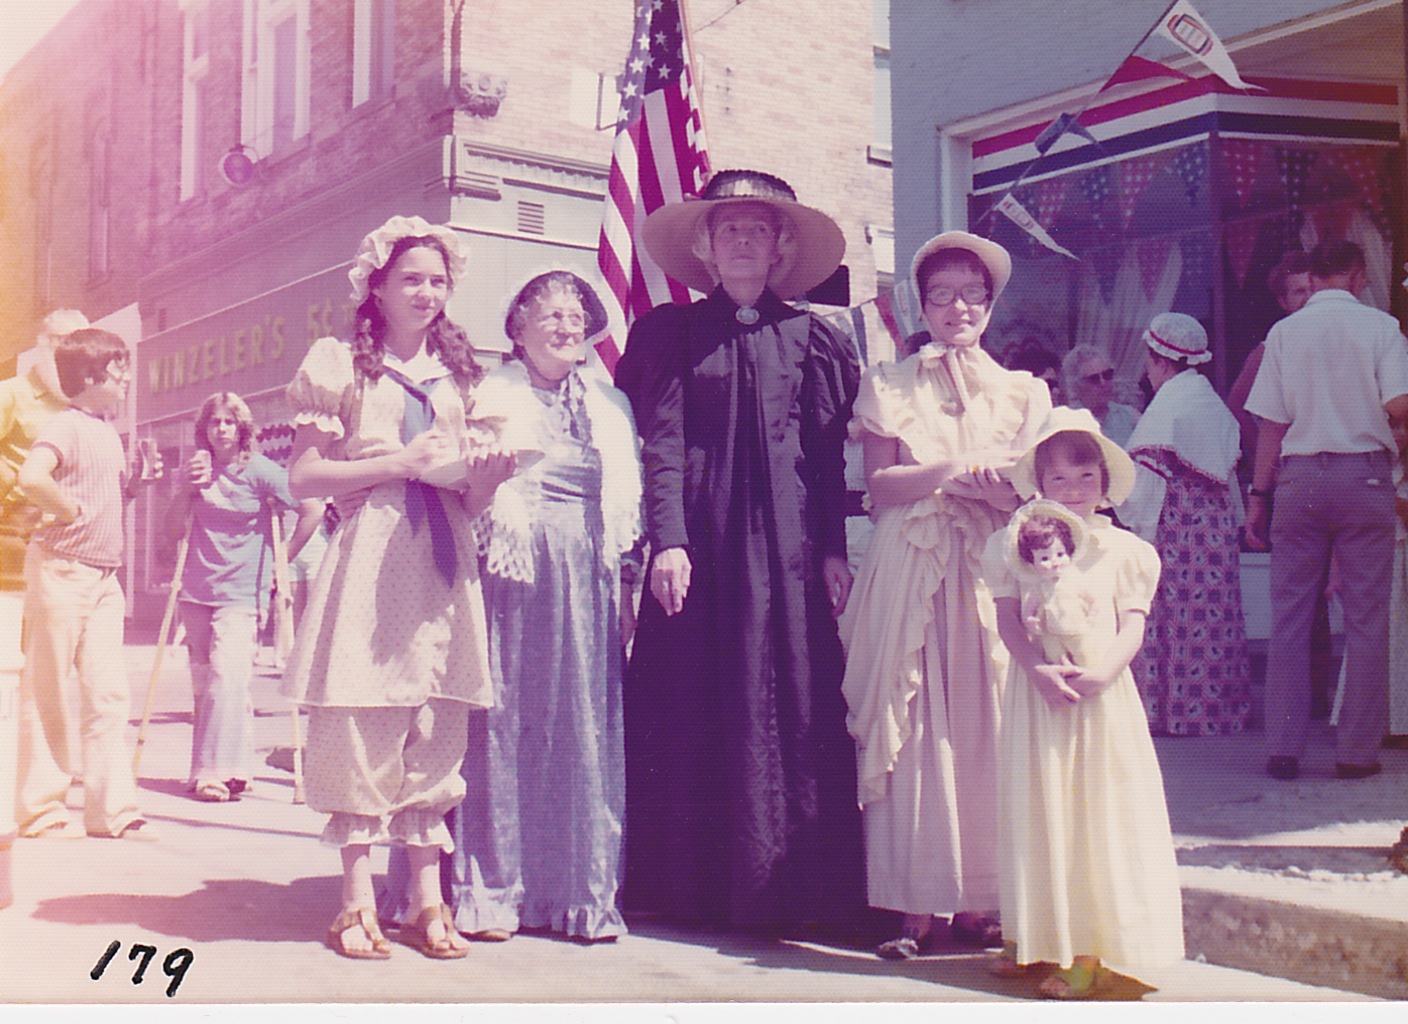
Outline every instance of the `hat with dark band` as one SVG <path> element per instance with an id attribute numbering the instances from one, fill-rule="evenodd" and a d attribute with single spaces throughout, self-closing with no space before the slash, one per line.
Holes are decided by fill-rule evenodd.
<path id="1" fill-rule="evenodd" d="M 700 292 L 711 292 L 717 280 L 708 263 L 695 251 L 706 216 L 715 208 L 746 203 L 762 203 L 777 211 L 785 222 L 793 244 L 779 249 L 782 258 L 769 276 L 769 286 L 782 299 L 794 299 L 828 279 L 839 266 L 845 251 L 845 237 L 838 225 L 825 213 L 797 202 L 794 191 L 785 181 L 773 175 L 749 170 L 722 170 L 713 175 L 701 196 L 666 205 L 649 214 L 640 232 L 645 249 L 666 274 Z"/>

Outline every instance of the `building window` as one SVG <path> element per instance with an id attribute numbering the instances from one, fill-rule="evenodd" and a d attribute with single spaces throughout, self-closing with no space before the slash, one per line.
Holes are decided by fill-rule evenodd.
<path id="1" fill-rule="evenodd" d="M 110 210 L 109 175 L 110 153 L 109 134 L 105 123 L 95 130 L 90 136 L 89 241 L 89 273 L 91 278 L 99 278 L 107 274 L 110 267 L 109 250 Z"/>
<path id="2" fill-rule="evenodd" d="M 183 62 L 183 93 L 182 97 L 180 197 L 183 201 L 207 190 L 207 162 L 211 91 L 209 87 L 209 5 L 203 1 L 187 4 L 185 12 Z"/>
<path id="3" fill-rule="evenodd" d="M 309 0 L 245 0 L 244 19 L 244 58 L 242 80 L 242 142 L 262 158 L 284 154 L 309 132 Z"/>
<path id="4" fill-rule="evenodd" d="M 394 78 L 395 26 L 395 0 L 355 0 L 353 42 L 353 72 L 352 105 L 356 106 L 387 97 L 391 94 Z"/>
<path id="5" fill-rule="evenodd" d="M 869 148 L 869 157 L 877 162 L 890 163 L 892 150 L 892 133 L 889 0 L 874 0 L 872 99 L 872 139 Z"/>

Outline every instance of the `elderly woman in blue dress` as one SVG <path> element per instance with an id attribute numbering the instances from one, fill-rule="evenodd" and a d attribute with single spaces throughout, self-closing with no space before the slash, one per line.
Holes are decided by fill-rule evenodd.
<path id="1" fill-rule="evenodd" d="M 515 454 L 521 472 L 500 487 L 480 527 L 483 574 L 495 707 L 471 716 L 464 768 L 469 794 L 450 820 L 457 847 L 450 856 L 449 900 L 459 930 L 480 941 L 506 941 L 521 929 L 546 930 L 583 943 L 612 941 L 627 930 L 617 905 L 625 795 L 622 702 L 624 650 L 633 622 L 629 588 L 622 587 L 623 562 L 640 533 L 641 471 L 631 408 L 586 342 L 606 328 L 606 313 L 590 285 L 570 271 L 551 271 L 530 279 L 511 301 L 505 322 L 514 357 L 488 375 L 475 394 L 470 429 L 488 442 Z M 400 910 L 400 864 L 393 864 L 389 890 L 392 914 Z"/>

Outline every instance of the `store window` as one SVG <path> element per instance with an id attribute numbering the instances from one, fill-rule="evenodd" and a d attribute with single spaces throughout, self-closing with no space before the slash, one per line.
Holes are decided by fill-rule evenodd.
<path id="1" fill-rule="evenodd" d="M 109 240 L 111 215 L 109 182 L 110 152 L 109 132 L 105 122 L 90 132 L 89 155 L 89 277 L 95 279 L 105 276 L 110 268 Z"/>
<path id="2" fill-rule="evenodd" d="M 874 0 L 873 13 L 872 135 L 867 155 L 872 161 L 889 164 L 892 159 L 891 58 L 890 47 L 890 0 Z"/>
<path id="3" fill-rule="evenodd" d="M 1272 267 L 1291 249 L 1309 250 L 1324 240 L 1350 240 L 1364 249 L 1370 279 L 1362 300 L 1387 311 L 1392 293 L 1393 198 L 1401 194 L 1393 146 L 1214 134 L 1195 141 L 1072 169 L 1018 186 L 1012 194 L 1057 241 L 1080 258 L 1074 260 L 1051 251 L 991 208 L 1006 192 L 998 190 L 972 198 L 971 223 L 1013 251 L 1023 265 L 1005 296 L 1007 324 L 995 322 L 994 354 L 1035 332 L 1058 355 L 1079 341 L 1106 346 L 1116 366 L 1117 400 L 1138 402 L 1143 360 L 1142 334 L 1153 314 L 1174 309 L 1197 317 L 1207 329 L 1215 356 L 1208 376 L 1224 394 L 1249 352 L 1283 314 L 1266 281 Z"/>
<path id="4" fill-rule="evenodd" d="M 245 0 L 242 94 L 242 143 L 263 158 L 284 154 L 309 132 L 309 0 Z"/>
<path id="5" fill-rule="evenodd" d="M 352 106 L 356 106 L 391 96 L 394 77 L 395 15 L 395 0 L 355 0 L 353 35 L 353 69 Z"/>
<path id="6" fill-rule="evenodd" d="M 51 140 L 47 135 L 39 135 L 32 144 L 29 155 L 30 189 L 32 204 L 34 239 L 34 265 L 33 269 L 34 305 L 38 308 L 50 307 L 52 249 L 54 225 L 54 181 L 52 173 Z"/>

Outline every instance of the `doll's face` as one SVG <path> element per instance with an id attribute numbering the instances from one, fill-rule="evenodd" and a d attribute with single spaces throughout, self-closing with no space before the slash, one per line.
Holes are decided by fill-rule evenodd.
<path id="1" fill-rule="evenodd" d="M 1045 578 L 1053 578 L 1059 576 L 1061 572 L 1070 561 L 1070 555 L 1063 542 L 1057 539 L 1047 546 L 1042 548 L 1032 549 L 1032 563 L 1038 574 Z"/>

